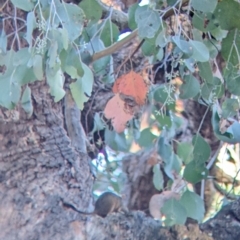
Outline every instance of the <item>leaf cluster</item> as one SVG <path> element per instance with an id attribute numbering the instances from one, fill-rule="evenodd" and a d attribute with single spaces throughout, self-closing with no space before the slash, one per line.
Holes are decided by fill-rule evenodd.
<path id="1" fill-rule="evenodd" d="M 206 106 L 212 110 L 212 124 L 214 133 L 218 139 L 228 143 L 240 143 L 240 127 L 238 116 L 239 109 L 240 83 L 240 2 L 232 0 L 194 0 L 190 1 L 182 0 L 151 1 L 149 5 L 141 6 L 137 4 L 132 5 L 128 11 L 128 25 L 132 32 L 125 40 L 118 40 L 120 29 L 112 20 L 113 16 L 111 9 L 105 18 L 103 18 L 103 6 L 96 0 L 83 0 L 77 5 L 58 0 L 37 0 L 33 1 L 23 0 L 13 0 L 6 2 L 2 8 L 2 28 L 0 35 L 0 105 L 11 110 L 20 103 L 22 107 L 30 117 L 33 112 L 30 83 L 46 80 L 49 86 L 49 91 L 56 103 L 65 97 L 64 82 L 66 73 L 71 79 L 70 90 L 77 105 L 81 111 L 91 95 L 94 81 L 94 77 L 101 77 L 103 83 L 114 83 L 114 69 L 111 68 L 113 59 L 111 54 L 119 49 L 126 41 L 131 40 L 137 35 L 143 42 L 141 50 L 151 64 L 171 67 L 162 84 L 151 85 L 144 93 L 148 91 L 148 101 L 151 105 L 149 126 L 140 131 L 140 122 L 136 119 L 132 119 L 133 114 L 125 121 L 121 129 L 125 133 L 118 133 L 106 128 L 105 135 L 106 144 L 114 150 L 128 152 L 133 140 L 142 148 L 147 148 L 157 143 L 159 154 L 163 161 L 163 170 L 170 179 L 175 180 L 175 174 L 181 175 L 187 182 L 194 184 L 208 177 L 208 163 L 211 151 L 209 144 L 200 134 L 200 128 L 190 142 L 177 143 L 177 151 L 173 151 L 173 140 L 178 128 L 182 125 L 181 119 L 178 115 L 177 106 L 178 101 L 193 99 Z M 179 212 L 175 219 L 174 223 L 180 223 L 179 216 L 189 211 L 189 217 L 192 212 L 181 207 L 174 200 L 168 203 L 168 215 Z M 154 175 L 153 180 L 155 187 L 159 190 L 163 188 L 161 170 L 154 168 Z M 14 29 L 11 33 L 7 27 L 7 20 L 15 22 Z M 4 12 L 8 4 L 12 4 L 14 11 L 8 14 Z M 143 91 L 142 87 L 134 85 L 135 96 L 131 96 L 136 98 L 138 90 Z M 18 15 L 19 10 L 26 11 L 26 16 L 25 20 Z M 120 104 L 118 100 L 110 109 L 110 116 L 112 116 L 115 106 Z M 174 27 L 170 21 L 169 17 L 175 17 Z M 222 64 L 217 63 L 220 55 L 223 59 Z M 125 122 L 131 119 L 127 128 Z M 184 199 L 182 205 L 188 205 Z M 169 220 L 169 225 L 174 222 Z M 190 194 L 186 190 L 184 194 Z"/>

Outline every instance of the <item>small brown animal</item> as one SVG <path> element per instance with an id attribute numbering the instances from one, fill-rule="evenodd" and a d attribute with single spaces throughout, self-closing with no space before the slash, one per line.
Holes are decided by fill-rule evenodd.
<path id="1" fill-rule="evenodd" d="M 109 213 L 115 212 L 119 212 L 121 211 L 126 213 L 128 212 L 127 208 L 124 207 L 122 202 L 122 198 L 116 194 L 112 192 L 104 192 L 97 200 L 95 204 L 95 210 L 92 212 L 84 212 L 79 210 L 75 207 L 73 205 L 67 204 L 68 205 L 74 209 L 76 211 L 82 214 L 96 214 L 102 217 L 106 217 Z"/>

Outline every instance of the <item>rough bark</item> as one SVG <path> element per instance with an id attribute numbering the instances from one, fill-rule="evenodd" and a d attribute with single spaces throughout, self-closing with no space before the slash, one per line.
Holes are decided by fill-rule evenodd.
<path id="1" fill-rule="evenodd" d="M 1 228 L 0 239 L 10 240 L 15 239 L 113 239 L 175 239 L 175 232 L 171 233 L 167 230 L 160 228 L 160 223 L 140 212 L 135 212 L 124 215 L 120 213 L 112 214 L 104 219 L 94 215 L 90 216 L 81 215 L 68 206 L 72 205 L 84 211 L 91 211 L 93 178 L 90 169 L 82 129 L 80 123 L 80 113 L 68 93 L 63 102 L 55 104 L 49 95 L 47 86 L 41 81 L 31 86 L 33 94 L 34 115 L 28 120 L 24 112 L 19 108 L 13 111 L 1 110 L 0 137 L 0 161 L 1 167 L 0 182 L 0 224 Z"/>
<path id="2" fill-rule="evenodd" d="M 47 86 L 42 82 L 31 86 L 33 93 L 34 112 L 32 117 L 28 119 L 24 116 L 24 112 L 19 108 L 19 110 L 7 111 L 1 108 L 0 135 L 0 177 L 1 181 L 0 188 L 0 218 L 1 224 L 0 239 L 49 239 L 51 235 L 59 239 L 69 239 L 68 229 L 69 217 L 67 213 L 63 210 L 62 203 L 64 201 L 76 205 L 79 209 L 88 210 L 92 204 L 92 189 L 93 179 L 89 166 L 87 154 L 80 123 L 80 114 L 72 100 L 68 100 L 68 105 L 65 104 L 65 111 L 63 111 L 62 104 L 55 104 L 49 95 Z M 63 118 L 64 113 L 66 115 L 65 130 Z M 11 119 L 11 114 L 16 116 Z"/>

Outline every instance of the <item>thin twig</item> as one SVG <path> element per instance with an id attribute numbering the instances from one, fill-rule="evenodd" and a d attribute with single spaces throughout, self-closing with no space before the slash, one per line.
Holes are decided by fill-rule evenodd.
<path id="1" fill-rule="evenodd" d="M 14 7 L 14 21 L 16 32 L 16 36 L 18 48 L 19 51 L 20 49 L 20 44 L 21 46 L 19 37 L 18 33 L 17 18 L 16 19 L 17 15 L 17 10 L 15 6 Z"/>
<path id="2" fill-rule="evenodd" d="M 203 116 L 198 129 L 197 132 L 197 134 L 201 132 L 200 131 L 202 127 L 203 123 L 210 108 L 209 104 Z"/>
<path id="3" fill-rule="evenodd" d="M 119 50 L 127 43 L 134 39 L 138 34 L 138 29 L 135 29 L 131 34 L 114 44 L 107 48 L 101 51 L 94 54 L 93 54 L 92 58 L 92 62 L 97 60 L 105 56 L 110 55 L 115 52 Z M 166 19 L 174 14 L 174 10 L 172 8 L 170 9 L 164 13 L 163 19 Z M 188 4 L 189 0 L 183 0 L 178 4 L 182 6 Z"/>

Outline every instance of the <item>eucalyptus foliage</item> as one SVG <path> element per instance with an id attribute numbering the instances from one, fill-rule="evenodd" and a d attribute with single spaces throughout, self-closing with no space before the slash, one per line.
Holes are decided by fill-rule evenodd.
<path id="1" fill-rule="evenodd" d="M 167 78 L 164 84 L 152 87 L 149 92 L 149 101 L 155 101 L 162 104 L 162 108 L 158 110 L 153 108 L 152 113 L 162 132 L 160 137 L 156 136 L 147 128 L 139 133 L 139 126 L 136 120 L 130 121 L 128 134 L 118 134 L 106 128 L 105 135 L 106 143 L 114 150 L 127 152 L 130 147 L 131 140 L 135 139 L 140 146 L 148 148 L 158 140 L 158 152 L 161 156 L 164 163 L 164 171 L 170 179 L 174 179 L 173 172 L 180 173 L 184 164 L 183 176 L 187 182 L 196 183 L 207 177 L 208 171 L 206 164 L 209 160 L 211 150 L 209 145 L 199 132 L 193 137 L 191 142 L 179 143 L 176 154 L 170 143 L 176 131 L 181 124 L 181 120 L 174 112 L 177 98 L 188 99 L 192 98 L 208 106 L 213 112 L 212 123 L 215 135 L 224 142 L 235 143 L 240 142 L 240 126 L 236 118 L 239 111 L 240 81 L 240 2 L 232 0 L 191 0 L 173 0 L 159 1 L 155 0 L 144 6 L 132 5 L 128 11 L 128 27 L 144 41 L 141 47 L 142 52 L 154 64 L 166 64 L 171 50 L 171 73 Z M 14 7 L 26 12 L 26 18 L 18 20 L 23 23 L 23 28 L 15 29 L 14 34 L 7 35 L 4 28 L 8 17 L 2 16 L 3 27 L 0 34 L 0 66 L 4 69 L 0 74 L 0 105 L 8 109 L 13 109 L 20 103 L 23 109 L 31 116 L 33 109 L 29 84 L 38 81 L 47 81 L 50 93 L 56 102 L 60 101 L 65 95 L 64 85 L 66 73 L 74 80 L 70 85 L 72 96 L 81 111 L 92 92 L 94 77 L 101 77 L 104 83 L 113 83 L 113 70 L 106 71 L 106 67 L 112 64 L 112 52 L 104 55 L 104 51 L 116 45 L 120 31 L 118 23 L 113 21 L 112 10 L 102 19 L 103 13 L 106 9 L 96 0 L 83 0 L 77 5 L 58 0 L 10 0 Z M 187 191 L 179 202 L 175 200 L 168 202 L 168 208 L 163 208 L 167 217 L 174 213 L 174 219 L 167 218 L 168 224 L 179 223 L 184 223 L 188 216 L 194 217 L 200 222 L 203 217 L 203 206 L 201 201 L 198 197 Z M 169 31 L 169 17 L 180 14 L 182 6 L 188 14 L 188 31 L 177 19 L 173 31 Z M 163 177 L 158 168 L 154 167 L 154 183 L 157 189 L 163 189 Z M 224 66 L 217 66 L 219 73 L 215 75 L 212 67 L 216 62 L 216 58 L 219 53 L 224 60 Z M 182 80 L 178 95 L 171 80 L 179 76 Z M 225 131 L 221 130 L 220 122 L 224 120 L 229 121 L 229 117 L 233 122 Z M 194 200 L 190 205 L 192 210 L 187 209 L 189 198 Z M 23 48 L 19 43 L 19 38 L 26 43 Z M 101 58 L 94 59 L 97 53 L 103 53 Z M 229 93 L 221 104 L 220 100 L 227 92 Z M 101 125 L 99 116 L 95 128 Z M 12 46 L 18 42 L 18 50 Z M 196 210 L 199 204 L 201 210 Z"/>

